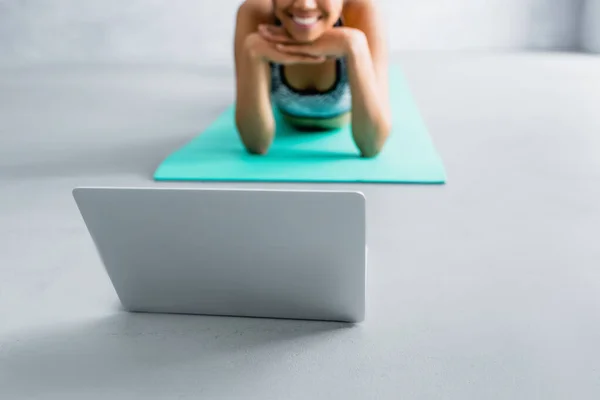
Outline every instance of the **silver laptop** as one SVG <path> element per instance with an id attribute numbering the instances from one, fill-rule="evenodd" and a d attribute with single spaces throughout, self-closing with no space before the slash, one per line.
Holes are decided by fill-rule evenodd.
<path id="1" fill-rule="evenodd" d="M 328 191 L 221 189 L 80 187 L 73 190 L 73 196 L 123 307 L 132 312 L 170 313 L 359 322 L 365 318 L 366 248 L 365 197 L 359 192 Z"/>

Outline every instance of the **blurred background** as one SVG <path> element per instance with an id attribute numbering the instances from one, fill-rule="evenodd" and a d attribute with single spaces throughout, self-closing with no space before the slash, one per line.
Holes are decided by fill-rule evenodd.
<path id="1" fill-rule="evenodd" d="M 439 398 L 450 399 L 600 400 L 598 361 L 600 357 L 600 234 L 600 0 L 377 0 L 385 17 L 394 58 L 408 78 L 411 91 L 449 174 L 444 188 L 386 185 L 352 185 L 368 197 L 369 288 L 369 321 L 363 328 L 330 330 L 321 325 L 300 325 L 285 322 L 131 316 L 118 312 L 116 296 L 70 193 L 75 186 L 156 186 L 151 177 L 161 160 L 199 134 L 234 100 L 233 41 L 235 11 L 242 0 L 0 0 L 0 399 L 210 399 L 229 398 L 292 399 Z"/>
<path id="2" fill-rule="evenodd" d="M 232 46 L 235 12 L 241 0 L 202 1 L 196 0 L 103 0 L 0 0 L 0 63 L 9 64 L 60 62 L 138 62 L 230 65 L 232 61 Z M 600 51 L 600 0 L 378 0 L 387 21 L 392 50 L 519 50 Z"/>

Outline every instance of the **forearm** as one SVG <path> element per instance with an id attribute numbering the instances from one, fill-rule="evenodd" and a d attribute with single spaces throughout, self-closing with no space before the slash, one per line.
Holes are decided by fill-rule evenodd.
<path id="1" fill-rule="evenodd" d="M 242 54 L 243 60 L 239 60 L 241 67 L 237 87 L 236 111 L 235 115 L 237 128 L 243 143 L 250 153 L 265 154 L 274 138 L 275 130 L 275 124 L 270 97 L 270 72 L 268 63 L 254 56 L 249 49 L 245 49 Z"/>
<path id="2" fill-rule="evenodd" d="M 359 34 L 350 36 L 348 41 L 347 60 L 349 80 L 352 96 L 352 136 L 363 156 L 370 157 L 377 155 L 383 146 L 389 134 L 390 124 L 389 107 L 386 103 L 386 96 L 382 95 L 381 85 L 372 61 L 367 41 L 365 37 Z"/>

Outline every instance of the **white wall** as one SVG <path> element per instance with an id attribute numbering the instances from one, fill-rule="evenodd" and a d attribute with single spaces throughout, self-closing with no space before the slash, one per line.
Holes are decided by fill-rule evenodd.
<path id="1" fill-rule="evenodd" d="M 582 26 L 582 36 L 581 41 L 583 49 L 589 51 L 589 52 L 600 53 L 600 0 L 586 0 L 585 6 L 583 11 Z"/>
<path id="2" fill-rule="evenodd" d="M 241 0 L 0 0 L 0 63 L 9 63 L 57 61 L 150 61 L 157 62 L 226 63 L 230 61 L 234 13 Z M 575 47 L 580 36 L 578 32 L 580 0 L 378 0 L 387 20 L 392 50 L 415 49 L 522 49 L 527 48 L 562 49 Z"/>

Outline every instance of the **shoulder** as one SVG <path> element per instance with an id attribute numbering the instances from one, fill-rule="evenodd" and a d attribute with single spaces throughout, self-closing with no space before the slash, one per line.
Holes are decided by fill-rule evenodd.
<path id="1" fill-rule="evenodd" d="M 362 33 L 361 38 L 364 36 L 371 52 L 372 59 L 378 67 L 385 67 L 387 60 L 388 48 L 387 29 L 385 25 L 385 19 L 378 8 L 376 0 L 346 0 L 343 12 L 344 26 L 355 30 Z"/>
<path id="2" fill-rule="evenodd" d="M 344 4 L 343 14 L 344 24 L 351 27 L 357 27 L 374 24 L 381 24 L 380 17 L 374 0 L 346 0 Z"/>
<path id="3" fill-rule="evenodd" d="M 245 0 L 238 6 L 238 16 L 258 21 L 262 23 L 269 22 L 274 18 L 272 0 Z"/>

